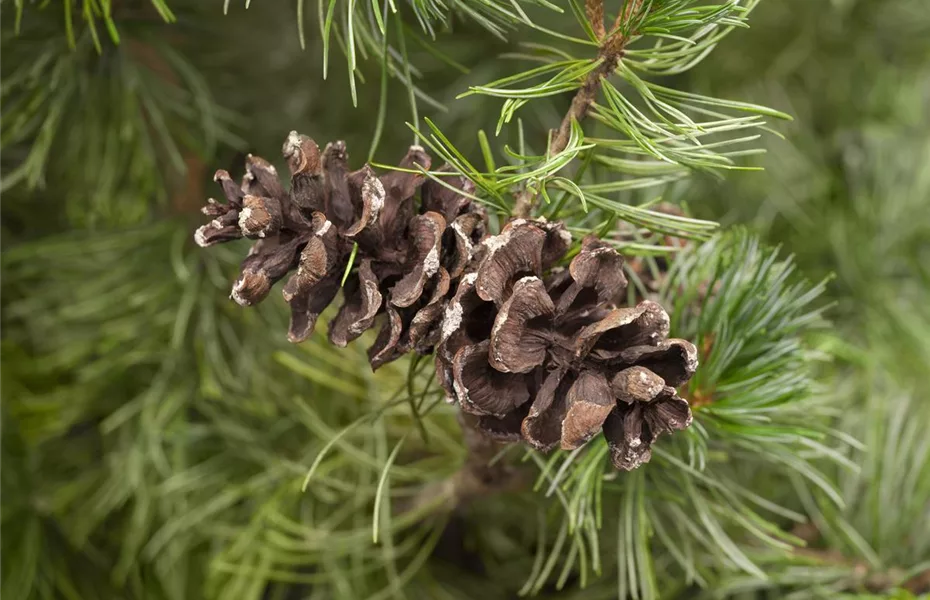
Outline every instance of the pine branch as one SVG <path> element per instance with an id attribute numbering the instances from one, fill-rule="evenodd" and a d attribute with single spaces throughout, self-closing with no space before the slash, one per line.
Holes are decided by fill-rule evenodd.
<path id="1" fill-rule="evenodd" d="M 585 12 L 599 41 L 598 64 L 587 76 L 583 85 L 576 93 L 557 131 L 550 132 L 550 143 L 547 153 L 549 157 L 562 153 L 568 145 L 574 124 L 583 120 L 601 87 L 601 80 L 614 72 L 622 57 L 625 47 L 632 35 L 628 29 L 633 16 L 638 16 L 644 0 L 631 0 L 625 4 L 608 36 L 604 22 L 604 0 L 585 0 Z M 490 468 L 487 464 L 496 453 L 497 445 L 485 439 L 471 419 L 464 417 L 460 419 L 469 453 L 466 462 L 454 481 L 454 498 L 461 499 L 496 491 L 503 486 L 513 486 L 513 477 L 502 477 L 499 469 Z M 515 218 L 527 218 L 532 212 L 538 194 L 525 185 L 523 190 L 516 198 L 512 213 Z"/>
<path id="2" fill-rule="evenodd" d="M 622 58 L 626 45 L 635 33 L 628 31 L 628 27 L 634 16 L 638 16 L 644 0 L 631 0 L 625 3 L 624 8 L 618 16 L 610 34 L 606 34 L 603 19 L 603 0 L 586 0 L 586 8 L 589 15 L 599 16 L 599 21 L 593 21 L 600 43 L 598 57 L 600 65 L 587 76 L 584 83 L 573 99 L 570 107 L 552 140 L 549 151 L 550 155 L 560 153 L 567 145 L 572 121 L 579 122 L 584 119 L 600 88 L 601 80 L 613 73 Z"/>
<path id="3" fill-rule="evenodd" d="M 23 498 L 9 522 L 13 582 L 35 577 L 43 589 L 76 590 L 78 596 L 134 596 L 187 597 L 201 590 L 200 572 L 209 564 L 211 597 L 285 597 L 311 588 L 316 596 L 387 598 L 401 590 L 410 597 L 492 597 L 532 569 L 527 592 L 595 573 L 607 575 L 585 588 L 584 597 L 616 597 L 615 568 L 623 591 L 644 599 L 657 590 L 673 598 L 682 580 L 716 589 L 717 576 L 753 566 L 752 537 L 774 546 L 794 543 L 768 528 L 778 519 L 799 520 L 780 476 L 792 468 L 816 478 L 825 459 L 810 470 L 810 458 L 837 449 L 809 426 L 822 415 L 810 405 L 806 368 L 814 361 L 800 337 L 817 317 L 778 302 L 809 290 L 751 285 L 759 279 L 739 259 L 727 264 L 723 297 L 674 324 L 676 332 L 706 332 L 700 344 L 706 371 L 689 390 L 699 425 L 687 445 L 663 445 L 648 470 L 617 479 L 602 470 L 603 449 L 596 440 L 581 454 L 526 458 L 540 464 L 540 486 L 553 503 L 487 502 L 497 527 L 473 527 L 469 535 L 488 542 L 481 577 L 453 575 L 434 565 L 418 576 L 442 526 L 418 526 L 424 515 L 387 513 L 439 477 L 446 498 L 482 496 L 501 473 L 489 465 L 499 450 L 465 433 L 469 456 L 464 459 L 452 410 L 442 404 L 428 417 L 376 397 L 396 373 L 363 376 L 350 351 L 335 354 L 310 342 L 299 349 L 278 350 L 258 318 L 251 335 L 242 335 L 243 315 L 229 310 L 215 288 L 226 285 L 232 263 L 178 257 L 184 242 L 149 244 L 134 232 L 105 259 L 72 240 L 19 254 L 17 274 L 3 283 L 22 297 L 4 317 L 16 321 L 12 352 L 4 339 L 4 362 L 16 391 L 3 409 L 18 412 L 4 432 L 30 437 L 28 451 L 4 452 L 5 498 Z M 583 137 L 576 117 L 562 152 L 510 152 L 505 169 L 472 170 L 482 199 L 507 214 L 510 188 L 562 194 L 546 214 L 570 217 L 573 234 L 611 230 L 617 217 L 634 223 L 637 235 L 653 230 L 707 237 L 714 224 L 663 215 L 612 197 L 651 183 L 675 181 L 693 169 L 731 168 L 740 151 L 717 153 L 717 136 L 750 123 L 727 118 L 724 124 L 690 123 L 664 110 L 686 104 L 713 123 L 740 106 L 656 86 L 639 75 L 679 72 L 704 55 L 720 37 L 716 32 L 694 43 L 670 42 L 657 49 L 625 49 L 617 80 L 595 82 L 606 103 L 586 105 L 582 118 L 627 136 L 623 139 Z M 862 480 L 849 485 L 848 465 L 823 477 L 857 510 L 839 511 L 828 497 L 813 506 L 836 524 L 835 539 L 799 558 L 843 582 L 850 572 L 879 575 L 888 588 L 924 547 L 925 469 L 917 463 L 922 419 L 902 410 L 903 417 L 885 423 L 866 415 L 869 426 L 891 433 L 871 445 L 886 456 L 870 467 L 852 451 L 839 457 L 864 468 Z M 921 373 L 927 329 L 922 308 L 899 303 L 904 296 L 920 299 L 920 283 L 901 272 L 915 260 L 920 189 L 884 193 L 878 188 L 854 207 L 876 229 L 843 227 L 839 208 L 830 225 L 859 234 L 825 236 L 845 250 L 843 268 L 873 264 L 884 280 L 843 272 L 844 284 L 859 283 L 888 318 L 859 317 L 892 339 L 857 351 L 856 361 L 871 366 L 877 353 L 888 353 L 906 374 Z M 686 293 L 674 277 L 660 293 L 689 305 L 702 296 L 686 273 L 714 257 L 687 253 L 679 269 Z M 806 593 L 783 556 L 769 564 L 757 562 L 775 585 Z M 896 407 L 905 391 L 874 395 L 857 372 L 847 385 L 863 388 L 861 401 L 839 403 L 845 413 L 858 413 L 865 397 Z M 650 271 L 669 254 L 648 240 L 615 238 L 616 245 L 644 255 Z M 420 417 L 434 444 L 388 452 Z M 561 178 L 558 171 L 576 158 L 629 180 L 599 180 L 588 172 Z M 904 186 L 917 178 L 883 168 L 860 168 L 856 152 L 847 152 L 850 173 L 880 172 Z M 101 202 L 147 204 L 149 187 L 128 197 L 99 193 Z M 380 501 L 380 547 L 370 547 L 372 499 Z M 789 449 L 776 457 L 799 460 L 791 466 L 761 459 L 757 447 Z M 13 469 L 31 473 L 41 464 L 42 480 L 5 484 Z M 370 410 L 385 416 L 344 434 L 343 426 Z M 73 530 L 95 529 L 86 554 L 72 544 Z M 305 495 L 294 490 L 309 462 L 319 466 Z M 117 563 L 131 590 L 116 589 L 106 565 Z M 63 284 L 35 286 L 36 273 L 63 273 Z M 927 570 L 914 564 L 905 589 L 919 589 Z M 610 35 L 606 25 L 585 8 L 599 41 Z M 206 279 L 203 286 L 175 283 L 172 271 Z M 906 195 L 913 203 L 887 206 L 873 200 Z M 181 370 L 167 376 L 159 370 L 174 355 Z M 888 499 L 912 499 L 887 518 Z M 880 569 L 856 551 L 856 545 L 881 557 Z M 591 70 L 570 80 L 577 97 Z M 167 257 L 152 269 L 141 257 L 145 254 Z M 616 90 L 633 85 L 635 106 Z M 885 234 L 897 244 L 862 244 Z M 95 429 L 103 417 L 114 427 L 104 435 Z M 751 575 L 742 593 L 765 585 Z M 149 549 L 138 563 L 129 562 L 143 543 Z M 496 559 L 502 546 L 508 554 L 505 568 Z M 178 565 L 186 565 L 178 577 L 165 577 Z M 887 158 L 900 164 L 900 153 L 888 150 Z M 616 546 L 604 531 L 620 531 Z M 571 211 L 573 199 L 590 212 Z M 610 501 L 597 504 L 602 486 Z M 84 157 L 79 145 L 66 155 Z M 10 597 L 29 596 L 16 586 Z M 433 593 L 440 574 L 443 594 Z M 653 107 L 672 122 L 654 118 Z M 615 552 L 618 561 L 597 562 Z M 391 69 L 409 66 L 394 58 Z M 116 241 L 99 237 L 101 248 Z M 687 509 L 701 506 L 700 519 Z M 83 180 L 76 189 L 95 189 Z"/>
<path id="4" fill-rule="evenodd" d="M 548 133 L 547 149 L 540 158 L 517 155 L 505 148 L 504 152 L 524 162 L 522 167 L 513 165 L 496 170 L 516 173 L 508 182 L 512 188 L 503 190 L 492 181 L 497 173 L 463 172 L 497 200 L 515 201 L 508 213 L 520 218 L 531 215 L 540 194 L 549 202 L 548 187 L 559 187 L 564 193 L 553 216 L 585 218 L 565 206 L 564 198 L 574 196 L 585 214 L 592 204 L 623 219 L 631 207 L 617 202 L 605 194 L 663 186 L 700 170 L 714 174 L 723 170 L 757 170 L 736 163 L 737 159 L 761 152 L 740 146 L 758 139 L 758 134 L 738 136 L 741 131 L 765 129 L 764 117 L 791 119 L 787 114 L 760 106 L 698 95 L 658 85 L 640 76 L 684 71 L 696 65 L 734 28 L 742 26 L 757 0 L 709 5 L 691 0 L 678 0 L 668 3 L 625 2 L 609 30 L 604 22 L 604 3 L 588 0 L 583 10 L 573 3 L 573 12 L 590 40 L 569 39 L 586 48 L 597 47 L 597 54 L 591 58 L 577 58 L 553 48 L 539 47 L 540 59 L 544 65 L 479 86 L 473 86 L 462 96 L 481 94 L 505 99 L 496 132 L 512 119 L 517 110 L 536 100 L 574 91 L 573 98 L 558 127 Z M 540 176 L 533 163 L 562 159 L 569 147 L 583 148 L 594 163 L 618 174 L 638 174 L 636 179 L 614 179 L 607 183 L 586 184 L 577 180 L 566 186 L 567 179 L 557 173 L 572 161 L 567 160 Z M 586 136 L 577 124 L 589 117 L 606 130 L 619 134 L 619 138 Z M 628 44 L 652 38 L 652 45 L 631 51 Z M 563 39 L 565 35 L 547 30 L 552 37 Z M 477 176 L 484 176 L 491 181 L 482 185 Z M 447 145 L 449 153 L 458 153 Z M 616 74 L 619 81 L 609 81 Z"/>
<path id="5" fill-rule="evenodd" d="M 600 89 L 602 79 L 613 73 L 622 58 L 625 47 L 631 36 L 627 28 L 632 18 L 638 14 L 643 4 L 643 0 L 631 0 L 625 4 L 608 36 L 604 23 L 604 0 L 585 0 L 585 12 L 599 41 L 598 66 L 587 75 L 582 85 L 573 98 L 571 104 L 558 129 L 550 133 L 549 156 L 559 154 L 566 148 L 571 134 L 572 124 L 582 121 L 586 116 Z M 525 187 L 522 192 L 517 196 L 512 213 L 516 218 L 526 218 L 531 214 L 538 194 Z"/>

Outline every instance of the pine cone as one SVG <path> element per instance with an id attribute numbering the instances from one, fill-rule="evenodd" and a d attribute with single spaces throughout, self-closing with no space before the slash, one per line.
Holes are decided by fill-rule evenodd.
<path id="1" fill-rule="evenodd" d="M 686 340 L 668 339 L 669 317 L 659 305 L 647 300 L 630 309 L 615 307 L 627 288 L 619 253 L 592 235 L 584 239 L 580 250 L 567 269 L 549 269 L 566 253 L 571 238 L 560 224 L 520 220 L 507 224 L 500 235 L 487 238 L 476 253 L 475 269 L 463 277 L 446 310 L 440 341 L 436 349 L 437 374 L 447 393 L 465 412 L 480 416 L 479 425 L 486 434 L 502 441 L 523 440 L 539 450 L 574 449 L 589 441 L 602 427 L 610 447 L 612 460 L 617 469 L 630 470 L 649 460 L 651 443 L 662 433 L 686 428 L 692 419 L 688 403 L 676 395 L 675 388 L 686 382 L 697 368 L 697 349 Z"/>
<path id="2" fill-rule="evenodd" d="M 228 205 L 210 199 L 202 211 L 215 219 L 195 232 L 195 241 L 203 247 L 244 237 L 256 240 L 232 289 L 231 298 L 246 307 L 265 299 L 274 284 L 295 270 L 281 290 L 292 311 L 288 339 L 296 344 L 311 336 L 317 319 L 338 293 L 353 247 L 357 243 L 356 269 L 344 285 L 344 304 L 330 325 L 329 340 L 342 347 L 375 325 L 378 314 L 386 314 L 386 322 L 369 354 L 374 368 L 411 350 L 428 353 L 439 338 L 439 324 L 450 284 L 461 276 L 477 241 L 485 234 L 487 218 L 482 208 L 470 202 L 471 183 L 460 177 L 448 177 L 443 186 L 415 172 L 395 171 L 378 177 L 369 165 L 350 173 L 344 142 L 329 143 L 321 154 L 314 140 L 292 131 L 282 149 L 291 173 L 291 188 L 285 191 L 273 166 L 263 159 L 249 155 L 242 184 L 237 186 L 226 171 L 217 171 L 215 178 L 222 186 Z M 431 159 L 419 146 L 413 146 L 401 162 L 400 169 L 430 168 Z"/>

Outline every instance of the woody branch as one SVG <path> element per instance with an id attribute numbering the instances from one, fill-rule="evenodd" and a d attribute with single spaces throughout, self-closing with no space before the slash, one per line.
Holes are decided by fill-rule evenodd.
<path id="1" fill-rule="evenodd" d="M 573 120 L 579 122 L 585 118 L 600 89 L 602 79 L 613 73 L 623 56 L 624 50 L 633 35 L 628 31 L 630 22 L 639 13 L 644 0 L 628 0 L 608 33 L 604 21 L 604 0 L 587 0 L 585 6 L 586 15 L 599 42 L 598 59 L 602 62 L 587 75 L 584 82 L 573 98 L 570 106 L 558 128 L 550 133 L 549 155 L 553 156 L 563 151 L 568 145 Z M 535 204 L 536 195 L 532 190 L 524 188 L 517 198 L 513 212 L 514 217 L 524 218 L 529 216 Z"/>

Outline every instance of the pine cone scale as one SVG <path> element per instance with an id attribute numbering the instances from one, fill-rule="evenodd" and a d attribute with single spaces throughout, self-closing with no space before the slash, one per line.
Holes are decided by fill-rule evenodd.
<path id="1" fill-rule="evenodd" d="M 427 281 L 440 270 L 440 251 L 442 235 L 446 225 L 445 221 L 439 213 L 428 212 L 412 218 L 409 230 L 413 236 L 411 255 L 405 268 L 406 274 L 393 288 L 392 303 L 396 306 L 404 308 L 409 307 L 420 298 Z"/>
<path id="2" fill-rule="evenodd" d="M 329 341 L 338 347 L 345 347 L 350 342 L 359 337 L 372 326 L 382 304 L 383 297 L 378 288 L 378 282 L 371 267 L 371 259 L 364 259 L 359 267 L 357 277 L 351 279 L 351 283 L 344 289 L 346 300 L 331 323 L 329 333 Z"/>
<path id="3" fill-rule="evenodd" d="M 572 377 L 561 368 L 548 373 L 542 385 L 538 391 L 521 426 L 521 432 L 524 439 L 528 444 L 540 451 L 547 452 L 559 445 L 562 433 L 562 421 L 567 411 L 566 394 L 573 384 Z"/>
<path id="4" fill-rule="evenodd" d="M 490 337 L 490 365 L 499 371 L 515 373 L 527 373 L 542 364 L 545 359 L 549 343 L 548 337 L 529 325 L 530 320 L 551 317 L 555 311 L 555 307 L 548 295 L 541 280 L 533 275 L 517 281 L 509 298 L 502 306 L 495 320 Z"/>
<path id="5" fill-rule="evenodd" d="M 489 342 L 485 341 L 478 344 L 465 346 L 456 352 L 453 362 L 453 386 L 457 397 L 465 411 L 477 415 L 487 415 L 503 417 L 517 406 L 526 402 L 530 397 L 526 382 L 522 376 L 481 369 L 488 361 Z"/>
<path id="6" fill-rule="evenodd" d="M 562 421 L 561 448 L 567 450 L 575 449 L 585 444 L 600 431 L 608 415 L 614 410 L 616 403 L 610 386 L 604 374 L 597 371 L 589 370 L 583 372 L 567 392 L 567 411 Z"/>

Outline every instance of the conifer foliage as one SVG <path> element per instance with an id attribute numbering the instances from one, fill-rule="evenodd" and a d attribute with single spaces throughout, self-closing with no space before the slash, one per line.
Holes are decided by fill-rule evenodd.
<path id="1" fill-rule="evenodd" d="M 614 598 L 623 599 L 916 598 L 930 592 L 930 447 L 921 427 L 930 417 L 925 366 L 930 358 L 930 281 L 926 267 L 930 17 L 921 0 L 443 0 L 342 0 L 202 3 L 185 0 L 13 0 L 1 10 L 2 412 L 0 596 L 19 599 L 119 598 L 152 600 Z"/>

